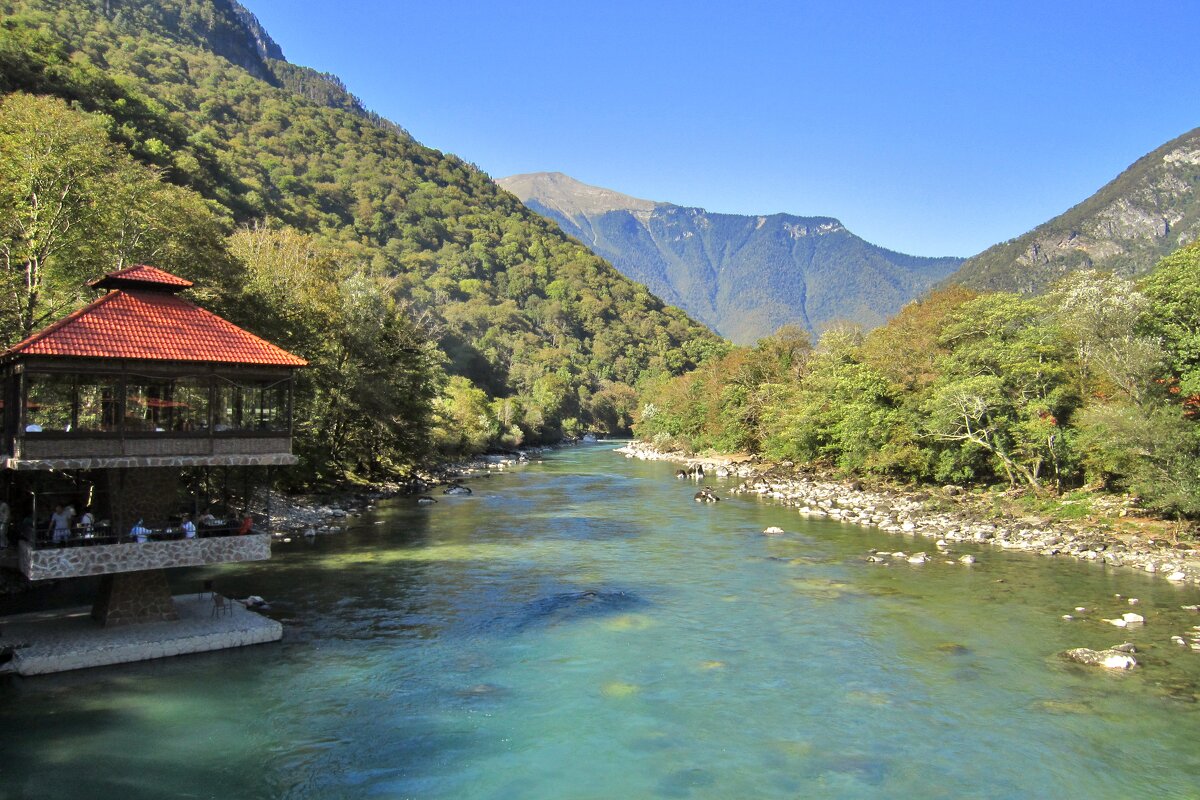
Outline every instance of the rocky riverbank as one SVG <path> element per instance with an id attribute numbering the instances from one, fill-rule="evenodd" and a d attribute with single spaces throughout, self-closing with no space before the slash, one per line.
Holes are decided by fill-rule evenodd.
<path id="1" fill-rule="evenodd" d="M 931 552 L 946 551 L 953 543 L 968 542 L 1013 550 L 1099 562 L 1160 575 L 1173 582 L 1200 584 L 1200 549 L 1194 541 L 1172 543 L 1163 539 L 1118 533 L 1085 523 L 1056 524 L 1032 517 L 997 520 L 984 518 L 969 492 L 953 485 L 926 491 L 906 491 L 865 488 L 858 481 L 836 481 L 798 472 L 790 465 L 766 465 L 748 457 L 719 456 L 695 457 L 682 453 L 661 452 L 644 443 L 634 442 L 616 450 L 629 458 L 669 461 L 685 465 L 685 471 L 700 467 L 706 476 L 742 478 L 732 492 L 768 497 L 795 508 L 803 515 L 874 527 L 887 532 L 911 537 L 915 541 L 928 540 Z M 905 559 L 920 558 L 924 553 L 908 553 Z M 864 557 L 883 559 L 872 553 Z"/>
<path id="2" fill-rule="evenodd" d="M 312 535 L 338 533 L 352 520 L 375 507 L 380 501 L 399 496 L 435 493 L 439 487 L 449 486 L 465 479 L 482 477 L 535 461 L 552 447 L 527 447 L 510 454 L 492 454 L 475 457 L 469 461 L 439 466 L 421 471 L 409 482 L 399 483 L 392 482 L 375 484 L 361 489 L 312 495 L 290 495 L 276 491 L 271 492 L 270 506 L 271 530 L 277 538 L 289 538 L 296 535 Z M 265 494 L 255 499 L 254 508 L 267 508 Z"/>

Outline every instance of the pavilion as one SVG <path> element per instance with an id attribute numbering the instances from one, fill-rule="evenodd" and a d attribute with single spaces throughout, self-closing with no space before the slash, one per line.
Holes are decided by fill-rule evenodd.
<path id="1" fill-rule="evenodd" d="M 20 573 L 30 582 L 103 576 L 90 616 L 102 627 L 178 619 L 164 569 L 270 558 L 269 515 L 251 513 L 248 490 L 241 494 L 238 508 L 213 499 L 214 471 L 222 481 L 245 476 L 256 468 L 269 479 L 270 468 L 297 463 L 291 451 L 294 371 L 308 363 L 180 296 L 193 282 L 141 264 L 110 273 L 88 285 L 106 292 L 95 301 L 0 353 L 0 496 L 11 510 L 5 538 Z M 50 535 L 50 513 L 58 507 L 73 507 L 77 515 L 68 535 Z M 216 513 L 185 526 L 184 518 L 215 505 Z"/>

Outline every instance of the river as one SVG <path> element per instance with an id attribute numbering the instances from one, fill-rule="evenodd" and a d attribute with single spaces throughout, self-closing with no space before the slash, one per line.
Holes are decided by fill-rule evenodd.
<path id="1" fill-rule="evenodd" d="M 709 506 L 691 502 L 694 484 L 674 479 L 671 464 L 625 460 L 604 444 L 560 450 L 536 464 L 471 482 L 475 494 L 420 508 L 411 497 L 388 502 L 355 521 L 344 534 L 276 543 L 272 561 L 178 575 L 181 592 L 212 576 L 225 594 L 266 596 L 287 631 L 280 644 L 0 683 L 0 800 L 12 798 L 709 798 L 879 798 L 1200 797 L 1200 654 L 1169 642 L 1200 620 L 1180 605 L 1200 603 L 1200 592 L 1128 570 L 966 546 L 979 563 L 866 564 L 867 548 L 934 552 L 933 543 L 805 517 L 757 498 L 733 497 Z M 1137 644 L 1143 667 L 1121 675 L 1065 663 L 1056 654 L 1073 646 L 1104 647 L 1127 640 Z M 1144 628 L 1120 630 L 1100 620 L 1132 609 L 1148 619 Z M 1090 609 L 1073 622 L 1061 619 L 1078 605 Z M 784 536 L 762 536 L 771 524 L 785 529 Z"/>

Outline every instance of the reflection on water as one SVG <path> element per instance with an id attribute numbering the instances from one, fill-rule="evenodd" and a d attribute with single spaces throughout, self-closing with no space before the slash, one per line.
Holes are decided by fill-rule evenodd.
<path id="1" fill-rule="evenodd" d="M 813 520 L 757 500 L 733 498 L 712 506 L 692 502 L 693 485 L 675 480 L 670 465 L 629 462 L 602 446 L 564 451 L 541 464 L 474 482 L 475 494 L 421 508 L 408 498 L 386 505 L 345 535 L 278 543 L 272 562 L 178 576 L 181 591 L 212 575 L 231 595 L 263 594 L 287 629 L 282 644 L 0 684 L 0 799 L 54 797 L 517 798 L 946 797 L 1196 797 L 1200 774 L 1200 656 L 1170 643 L 1200 621 L 1179 606 L 1200 602 L 1197 592 L 1131 572 L 983 549 L 978 564 L 865 564 L 867 548 L 912 551 L 935 548 L 843 524 Z M 1136 643 L 1145 668 L 1119 676 L 1063 663 L 1055 654 L 1071 646 L 1109 646 L 1126 639 Z M 1128 609 L 1128 596 L 1138 596 L 1147 626 L 1121 631 L 1100 621 Z M 1060 619 L 1078 605 L 1091 609 L 1072 622 Z M 783 527 L 787 536 L 763 537 L 768 525 Z"/>

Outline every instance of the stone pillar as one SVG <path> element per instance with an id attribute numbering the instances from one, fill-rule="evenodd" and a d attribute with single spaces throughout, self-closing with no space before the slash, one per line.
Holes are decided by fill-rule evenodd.
<path id="1" fill-rule="evenodd" d="M 167 582 L 165 569 L 105 574 L 101 580 L 100 589 L 92 609 L 92 617 L 106 627 L 111 626 L 154 621 L 170 621 L 179 619 Z"/>
<path id="2" fill-rule="evenodd" d="M 180 469 L 171 467 L 108 469 L 108 487 L 113 523 L 119 522 L 123 529 L 120 533 L 126 533 L 138 519 L 143 519 L 147 527 L 162 527 L 169 517 L 181 510 L 179 498 Z"/>

